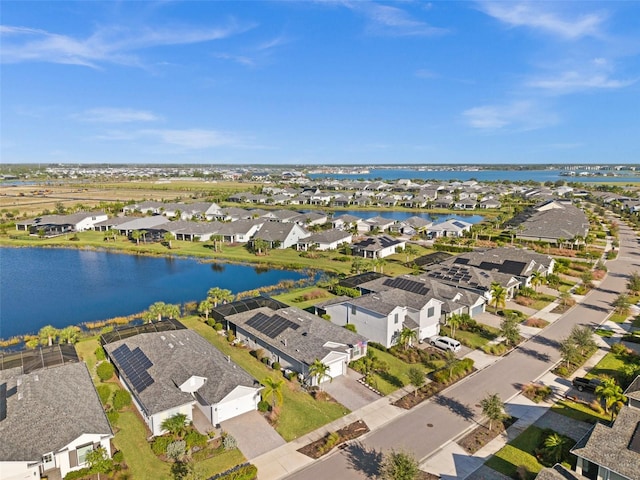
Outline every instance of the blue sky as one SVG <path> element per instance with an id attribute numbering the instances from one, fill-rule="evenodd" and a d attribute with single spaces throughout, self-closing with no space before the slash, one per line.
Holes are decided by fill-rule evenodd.
<path id="1" fill-rule="evenodd" d="M 346 1 L 226 2 L 132 1 L 32 2 L 3 0 L 1 5 L 0 150 L 2 163 L 55 162 L 266 164 L 551 163 L 638 163 L 640 159 L 640 2 L 434 2 L 412 1 L 380 2 Z"/>

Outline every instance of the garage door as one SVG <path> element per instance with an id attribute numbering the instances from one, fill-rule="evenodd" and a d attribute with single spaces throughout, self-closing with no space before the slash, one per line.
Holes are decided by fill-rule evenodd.
<path id="1" fill-rule="evenodd" d="M 243 387 L 238 387 L 217 405 L 217 423 L 219 423 L 242 414 L 256 409 L 255 399 L 254 401 L 255 393 L 254 389 L 246 389 L 250 391 L 237 391 Z"/>
<path id="2" fill-rule="evenodd" d="M 483 305 L 479 305 L 473 308 L 472 307 L 470 316 L 473 317 L 474 317 L 479 314 L 483 313 Z"/>
<path id="3" fill-rule="evenodd" d="M 332 378 L 334 378 L 343 375 L 344 371 L 343 370 L 343 362 L 341 359 L 328 364 L 329 368 L 328 375 Z M 329 379 L 325 379 L 325 381 L 327 380 Z"/>

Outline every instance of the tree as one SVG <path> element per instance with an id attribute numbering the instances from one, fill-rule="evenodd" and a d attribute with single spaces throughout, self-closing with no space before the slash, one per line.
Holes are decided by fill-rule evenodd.
<path id="1" fill-rule="evenodd" d="M 201 301 L 198 307 L 198 312 L 205 315 L 205 321 L 208 321 L 210 312 L 214 307 L 214 305 L 210 298 L 206 298 L 205 300 Z"/>
<path id="2" fill-rule="evenodd" d="M 160 426 L 162 430 L 166 430 L 172 435 L 177 438 L 181 438 L 186 433 L 187 427 L 187 415 L 180 413 L 174 415 L 163 420 Z"/>
<path id="3" fill-rule="evenodd" d="M 544 441 L 544 447 L 546 452 L 549 456 L 554 464 L 556 463 L 560 463 L 563 457 L 567 444 L 567 438 L 559 434 L 554 432 L 546 437 Z"/>
<path id="4" fill-rule="evenodd" d="M 417 335 L 416 331 L 411 329 L 407 327 L 403 327 L 398 336 L 398 343 L 403 346 L 403 349 L 406 350 L 411 346 L 413 340 L 417 339 Z"/>
<path id="5" fill-rule="evenodd" d="M 480 405 L 482 409 L 483 414 L 489 419 L 489 430 L 492 431 L 492 425 L 493 421 L 501 420 L 504 416 L 504 405 L 500 398 L 497 394 L 490 394 L 481 400 Z"/>
<path id="6" fill-rule="evenodd" d="M 411 384 L 415 387 L 414 396 L 417 396 L 418 389 L 422 387 L 425 383 L 425 376 L 424 372 L 420 369 L 416 367 L 412 367 L 408 370 L 407 375 Z"/>
<path id="7" fill-rule="evenodd" d="M 449 371 L 449 377 L 450 381 L 453 374 L 453 370 L 456 365 L 458 362 L 458 360 L 454 352 L 450 350 L 446 350 L 444 356 L 444 363 L 443 368 L 448 369 Z"/>
<path id="8" fill-rule="evenodd" d="M 144 243 L 146 243 L 146 236 L 148 232 L 149 231 L 143 230 L 141 230 L 140 233 L 141 238 L 142 238 Z"/>
<path id="9" fill-rule="evenodd" d="M 137 230 L 135 230 L 131 232 L 131 238 L 135 240 L 137 245 L 139 245 L 140 237 L 141 239 L 142 235 L 141 231 Z"/>
<path id="10" fill-rule="evenodd" d="M 282 404 L 283 400 L 284 379 L 275 379 L 271 377 L 265 377 L 261 383 L 265 387 L 262 391 L 262 399 L 267 402 L 271 403 L 272 407 Z"/>
<path id="11" fill-rule="evenodd" d="M 235 297 L 231 291 L 227 289 L 222 289 L 218 287 L 214 287 L 209 290 L 207 296 L 214 304 L 214 308 L 218 306 L 219 303 L 225 303 L 233 301 Z"/>
<path id="12" fill-rule="evenodd" d="M 596 343 L 593 338 L 593 332 L 590 328 L 585 326 L 581 327 L 576 325 L 572 329 L 569 337 L 577 347 L 580 351 L 580 355 L 583 356 L 585 352 L 592 349 L 596 347 Z"/>
<path id="13" fill-rule="evenodd" d="M 148 322 L 158 319 L 156 320 L 160 321 L 166 310 L 166 304 L 163 302 L 156 302 L 151 305 L 147 311 L 142 314 L 143 318 Z"/>
<path id="14" fill-rule="evenodd" d="M 222 235 L 213 235 L 212 234 L 211 239 L 213 243 L 213 249 L 215 252 L 222 251 L 222 248 L 221 248 L 224 238 Z"/>
<path id="15" fill-rule="evenodd" d="M 75 344 L 78 340 L 81 329 L 76 326 L 68 326 L 59 331 L 59 338 L 61 342 L 65 342 L 69 344 Z"/>
<path id="16" fill-rule="evenodd" d="M 562 360 L 566 363 L 566 367 L 569 368 L 570 364 L 576 364 L 580 361 L 581 357 L 579 349 L 573 340 L 569 337 L 560 342 L 559 348 L 561 355 Z"/>
<path id="17" fill-rule="evenodd" d="M 252 242 L 251 247 L 253 251 L 256 255 L 261 255 L 264 253 L 265 255 L 267 251 L 270 243 L 265 240 L 259 238 L 255 238 Z"/>
<path id="18" fill-rule="evenodd" d="M 502 321 L 500 325 L 500 335 L 504 337 L 506 341 L 509 346 L 513 346 L 517 345 L 520 339 L 520 332 L 518 318 L 513 315 L 507 315 Z"/>
<path id="19" fill-rule="evenodd" d="M 402 452 L 391 451 L 390 453 L 385 454 L 384 458 L 380 467 L 380 477 L 384 480 L 412 480 L 416 479 L 419 472 L 418 462 L 411 454 Z"/>
<path id="20" fill-rule="evenodd" d="M 370 347 L 367 351 L 366 356 L 360 360 L 362 363 L 362 372 L 364 376 L 364 379 L 367 384 L 371 384 L 373 373 L 382 373 L 387 372 L 389 368 L 388 364 L 384 361 L 379 359 Z"/>
<path id="21" fill-rule="evenodd" d="M 407 244 L 404 250 L 406 262 L 407 264 L 410 260 L 412 256 L 413 258 L 417 253 L 418 252 L 416 248 L 412 245 L 411 244 Z"/>
<path id="22" fill-rule="evenodd" d="M 164 315 L 171 319 L 178 318 L 181 316 L 180 306 L 176 304 L 166 304 L 164 310 Z"/>
<path id="23" fill-rule="evenodd" d="M 544 284 L 546 279 L 544 275 L 540 271 L 536 271 L 532 274 L 531 279 L 531 283 L 537 293 L 537 287 L 540 285 Z"/>
<path id="24" fill-rule="evenodd" d="M 460 327 L 462 325 L 463 321 L 463 320 L 462 316 L 458 314 L 453 315 L 447 319 L 447 323 L 449 326 L 451 330 L 451 338 L 455 338 L 455 334 L 456 328 Z"/>
<path id="25" fill-rule="evenodd" d="M 170 249 L 172 249 L 172 240 L 176 237 L 170 232 L 166 232 L 163 237 L 165 242 L 167 242 L 169 250 Z"/>
<path id="26" fill-rule="evenodd" d="M 634 272 L 630 274 L 629 279 L 627 283 L 627 290 L 628 288 L 630 294 L 635 295 L 637 295 L 640 291 L 640 275 L 638 272 Z"/>
<path id="27" fill-rule="evenodd" d="M 559 286 L 560 286 L 561 280 L 559 276 L 555 274 L 547 274 L 546 279 L 548 286 L 555 290 L 558 290 Z"/>
<path id="28" fill-rule="evenodd" d="M 626 397 L 624 396 L 622 388 L 617 383 L 615 379 L 610 377 L 607 377 L 603 379 L 601 384 L 596 387 L 595 392 L 596 396 L 604 402 L 605 408 L 605 412 L 609 412 L 612 406 L 618 402 L 622 402 L 626 401 Z M 611 411 L 612 419 L 613 421 L 614 411 Z"/>
<path id="29" fill-rule="evenodd" d="M 53 342 L 58 338 L 59 334 L 59 330 L 54 327 L 50 325 L 46 325 L 39 330 L 38 336 L 40 340 L 40 344 L 45 345 L 52 346 Z"/>
<path id="30" fill-rule="evenodd" d="M 490 306 L 492 303 L 497 313 L 498 308 L 504 308 L 506 305 L 507 294 L 507 290 L 498 283 L 495 282 L 491 284 L 490 294 L 491 294 Z"/>
<path id="31" fill-rule="evenodd" d="M 98 479 L 100 479 L 100 474 L 102 473 L 106 474 L 113 470 L 114 465 L 112 459 L 108 457 L 106 450 L 101 446 L 99 446 L 86 454 L 86 460 L 89 465 L 91 471 L 98 473 Z"/>
<path id="32" fill-rule="evenodd" d="M 628 295 L 622 292 L 612 303 L 615 312 L 619 314 L 624 316 L 628 315 L 630 311 L 631 303 Z"/>
<path id="33" fill-rule="evenodd" d="M 329 378 L 330 382 L 332 382 L 332 377 L 329 375 L 330 367 L 318 359 L 315 359 L 309 367 L 309 375 L 313 378 L 314 376 L 317 380 L 318 386 L 321 390 L 321 383 L 325 378 Z"/>

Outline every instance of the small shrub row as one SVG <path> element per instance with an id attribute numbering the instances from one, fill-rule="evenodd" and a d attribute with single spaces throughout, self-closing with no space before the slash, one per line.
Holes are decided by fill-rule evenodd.
<path id="1" fill-rule="evenodd" d="M 208 480 L 253 480 L 257 478 L 258 471 L 256 466 L 249 464 L 242 464 L 244 465 L 239 465 L 225 472 L 215 475 Z"/>
<path id="2" fill-rule="evenodd" d="M 540 328 L 541 329 L 546 327 L 549 323 L 548 321 L 541 319 L 532 317 L 523 322 L 523 325 L 530 327 L 536 328 Z"/>
<path id="3" fill-rule="evenodd" d="M 465 358 L 455 363 L 452 368 L 446 368 L 438 371 L 433 374 L 433 380 L 438 383 L 446 385 L 451 383 L 463 377 L 472 371 L 474 363 L 472 359 L 468 358 Z"/>
<path id="4" fill-rule="evenodd" d="M 347 296 L 352 298 L 356 298 L 361 296 L 361 292 L 357 289 L 354 288 L 344 287 L 340 285 L 337 285 L 333 287 L 333 293 L 339 296 Z"/>
<path id="5" fill-rule="evenodd" d="M 328 296 L 328 294 L 326 291 L 319 289 L 315 289 L 293 299 L 294 302 L 299 303 L 324 298 Z"/>
<path id="6" fill-rule="evenodd" d="M 536 403 L 546 400 L 553 392 L 551 387 L 545 385 L 537 384 L 527 384 L 522 387 L 522 392 L 524 396 Z"/>

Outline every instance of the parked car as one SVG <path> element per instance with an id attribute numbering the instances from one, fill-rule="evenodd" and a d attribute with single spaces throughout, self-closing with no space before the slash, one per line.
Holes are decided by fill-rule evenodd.
<path id="1" fill-rule="evenodd" d="M 449 337 L 443 336 L 435 336 L 430 339 L 430 344 L 441 349 L 445 350 L 449 350 L 454 352 L 458 352 L 461 348 L 460 342 Z"/>
<path id="2" fill-rule="evenodd" d="M 575 377 L 572 382 L 573 385 L 578 391 L 583 392 L 581 391 L 595 392 L 595 389 L 603 382 L 599 379 L 595 378 L 590 379 L 582 377 Z"/>

